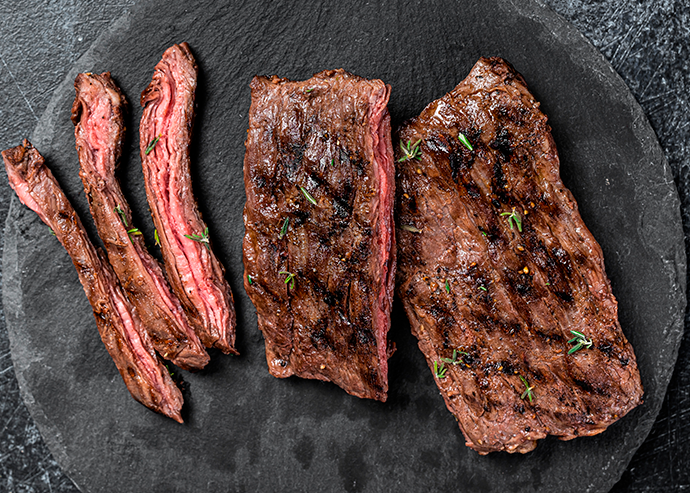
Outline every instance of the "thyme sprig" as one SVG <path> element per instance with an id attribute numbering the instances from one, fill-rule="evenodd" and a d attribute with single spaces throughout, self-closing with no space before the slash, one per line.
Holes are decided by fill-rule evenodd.
<path id="1" fill-rule="evenodd" d="M 460 132 L 458 136 L 459 141 L 465 146 L 468 150 L 473 151 L 473 147 L 466 136 L 462 133 Z"/>
<path id="2" fill-rule="evenodd" d="M 280 271 L 279 274 L 283 275 L 287 275 L 284 281 L 285 285 L 289 283 L 289 287 L 290 289 L 294 289 L 295 285 L 295 281 L 296 275 L 287 271 Z"/>
<path id="3" fill-rule="evenodd" d="M 499 215 L 504 216 L 508 216 L 508 221 L 511 231 L 513 228 L 513 221 L 515 224 L 519 232 L 522 232 L 522 219 L 519 213 L 517 212 L 514 206 L 511 212 L 504 212 Z"/>
<path id="4" fill-rule="evenodd" d="M 446 374 L 447 368 L 445 368 L 445 364 L 442 362 L 434 361 L 434 373 L 436 377 L 436 378 L 441 379 L 445 378 Z"/>
<path id="5" fill-rule="evenodd" d="M 571 348 L 568 352 L 568 355 L 572 354 L 577 351 L 584 347 L 588 349 L 592 347 L 593 341 L 589 339 L 582 333 L 574 330 L 569 331 L 575 336 L 567 342 L 570 343 L 576 342 L 576 345 Z"/>
<path id="6" fill-rule="evenodd" d="M 468 355 L 468 353 L 463 351 L 459 351 L 455 349 L 453 351 L 452 358 L 441 358 L 442 362 L 454 365 L 462 364 L 463 363 L 462 356 Z M 458 355 L 460 355 L 459 359 Z"/>
<path id="7" fill-rule="evenodd" d="M 126 217 L 125 213 L 120 204 L 119 204 L 113 209 L 120 217 L 122 222 L 127 229 L 129 226 Z"/>
<path id="8" fill-rule="evenodd" d="M 523 400 L 527 397 L 530 403 L 534 402 L 533 401 L 533 396 L 532 391 L 534 388 L 534 386 L 530 386 L 527 380 L 521 375 L 519 375 L 519 377 L 522 382 L 525 386 L 525 390 L 521 395 L 521 399 Z"/>
<path id="9" fill-rule="evenodd" d="M 162 135 L 163 134 L 159 134 L 150 142 L 145 151 L 145 155 L 148 155 L 155 147 L 159 140 Z"/>
<path id="10" fill-rule="evenodd" d="M 397 162 L 401 162 L 413 159 L 421 160 L 421 149 L 420 147 L 421 139 L 413 144 L 408 140 L 406 147 L 401 140 L 400 143 L 400 147 L 403 152 L 403 156 Z"/>
<path id="11" fill-rule="evenodd" d="M 300 186 L 299 187 L 300 189 L 303 194 L 308 201 L 314 205 L 318 205 L 316 200 L 313 197 L 304 187 Z"/>
<path id="12" fill-rule="evenodd" d="M 278 238 L 281 239 L 285 236 L 288 230 L 289 222 L 289 217 L 286 217 L 282 225 Z"/>
<path id="13" fill-rule="evenodd" d="M 201 235 L 194 234 L 188 235 L 183 235 L 187 238 L 200 243 L 205 244 L 206 248 L 210 250 L 210 244 L 208 228 L 207 226 L 204 231 Z"/>

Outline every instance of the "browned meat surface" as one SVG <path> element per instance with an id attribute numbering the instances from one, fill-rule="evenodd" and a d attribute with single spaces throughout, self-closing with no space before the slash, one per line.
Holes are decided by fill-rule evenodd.
<path id="1" fill-rule="evenodd" d="M 266 355 L 270 373 L 281 378 L 292 375 L 334 382 L 354 396 L 387 400 L 388 340 L 395 260 L 395 242 L 393 226 L 394 174 L 390 136 L 390 120 L 387 108 L 390 88 L 379 80 L 368 80 L 338 70 L 324 71 L 301 83 L 278 78 L 255 77 L 251 84 L 251 102 L 244 168 L 244 176 L 247 199 L 244 212 L 245 232 L 244 242 L 245 288 L 257 310 L 259 326 L 265 338 Z"/>
<path id="2" fill-rule="evenodd" d="M 519 74 L 502 59 L 480 59 L 466 79 L 444 97 L 428 105 L 420 116 L 403 124 L 398 137 L 407 150 L 397 152 L 398 273 L 396 285 L 415 334 L 449 410 L 455 415 L 470 447 L 483 454 L 494 451 L 529 452 L 548 434 L 564 439 L 597 434 L 641 403 L 642 389 L 635 356 L 618 323 L 616 302 L 604 269 L 602 251 L 582 221 L 575 200 L 559 178 L 559 160 L 547 120 Z"/>
<path id="3" fill-rule="evenodd" d="M 135 306 L 157 352 L 164 358 L 185 369 L 201 369 L 208 363 L 209 357 L 188 321 L 179 301 L 172 293 L 158 263 L 147 250 L 141 233 L 133 224 L 129 207 L 121 191 L 115 172 L 118 165 L 124 138 L 124 116 L 125 98 L 108 73 L 99 74 L 78 74 L 75 82 L 76 96 L 72 109 L 72 120 L 75 125 L 75 135 L 80 164 L 80 175 L 98 232 L 103 242 L 111 265 L 131 303 Z"/>
<path id="4" fill-rule="evenodd" d="M 10 184 L 17 194 L 21 202 L 36 212 L 45 223 L 51 228 L 70 256 L 77 270 L 80 281 L 91 304 L 101 338 L 133 397 L 142 404 L 182 423 L 180 412 L 183 402 L 181 393 L 158 358 L 148 335 L 135 309 L 126 298 L 105 256 L 99 255 L 89 240 L 79 218 L 44 162 L 43 158 L 26 139 L 22 145 L 2 152 Z"/>
<path id="5" fill-rule="evenodd" d="M 156 66 L 152 81 L 142 94 L 141 103 L 144 108 L 140 126 L 140 150 L 148 200 L 159 237 L 165 266 L 173 290 L 180 300 L 189 320 L 205 346 L 219 348 L 225 353 L 235 353 L 235 314 L 231 290 L 224 276 L 224 268 L 211 249 L 208 230 L 198 210 L 191 183 L 189 150 L 194 116 L 194 103 L 198 69 L 187 43 L 170 47 Z"/>

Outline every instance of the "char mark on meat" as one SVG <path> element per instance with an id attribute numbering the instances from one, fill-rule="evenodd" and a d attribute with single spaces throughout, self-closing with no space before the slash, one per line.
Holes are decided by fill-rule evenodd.
<path id="1" fill-rule="evenodd" d="M 211 248 L 208 228 L 202 218 L 192 191 L 189 150 L 194 116 L 194 105 L 198 68 L 187 43 L 169 47 L 157 65 L 151 82 L 141 95 L 143 110 L 140 126 L 140 151 L 148 201 L 155 226 L 158 232 L 165 266 L 173 290 L 180 300 L 191 324 L 206 347 L 215 347 L 226 353 L 238 354 L 235 348 L 235 316 L 233 296 L 225 277 L 224 268 Z"/>
<path id="2" fill-rule="evenodd" d="M 69 254 L 77 270 L 80 281 L 92 308 L 101 339 L 116 365 L 131 395 L 142 404 L 181 423 L 180 411 L 183 404 L 182 394 L 171 378 L 167 369 L 160 361 L 134 306 L 130 304 L 123 292 L 111 267 L 102 252 L 97 252 L 89 240 L 78 216 L 37 150 L 26 139 L 22 145 L 1 152 L 11 187 L 15 190 L 21 202 L 36 212 L 51 229 Z"/>
<path id="3" fill-rule="evenodd" d="M 617 305 L 605 272 L 602 251 L 583 222 L 574 198 L 561 182 L 558 157 L 547 120 L 519 74 L 503 60 L 481 58 L 463 82 L 399 129 L 398 136 L 402 144 L 420 142 L 420 159 L 406 159 L 401 151 L 397 163 L 398 276 L 396 285 L 415 334 L 449 410 L 456 416 L 468 446 L 483 454 L 494 451 L 529 452 L 539 440 L 550 434 L 565 440 L 599 433 L 642 402 L 642 386 L 633 350 L 623 334 L 617 316 Z"/>
<path id="4" fill-rule="evenodd" d="M 115 174 L 124 140 L 124 120 L 125 98 L 108 73 L 100 74 L 78 74 L 75 82 L 76 96 L 72 109 L 72 120 L 75 125 L 75 136 L 80 165 L 80 174 L 89 204 L 99 235 L 104 243 L 108 258 L 129 300 L 136 308 L 158 353 L 164 358 L 185 369 L 201 369 L 208 363 L 209 357 L 195 332 L 191 327 L 177 297 L 172 294 L 159 264 L 146 249 L 141 231 L 134 227 L 129 207 L 121 190 Z"/>
<path id="5" fill-rule="evenodd" d="M 276 377 L 298 376 L 334 382 L 352 395 L 384 401 L 387 397 L 390 315 L 395 264 L 395 243 L 392 212 L 394 196 L 394 169 L 390 136 L 390 118 L 387 110 L 390 88 L 379 80 L 367 80 L 340 70 L 329 70 L 300 83 L 279 78 L 255 77 L 251 84 L 252 100 L 244 166 L 244 175 L 247 200 L 244 211 L 245 233 L 244 242 L 245 288 L 257 310 L 260 329 L 264 335 L 269 372 Z"/>

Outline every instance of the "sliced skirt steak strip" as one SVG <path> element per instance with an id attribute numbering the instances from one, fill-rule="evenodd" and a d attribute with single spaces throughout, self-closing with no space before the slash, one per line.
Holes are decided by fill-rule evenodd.
<path id="1" fill-rule="evenodd" d="M 194 105 L 198 68 L 188 45 L 184 43 L 167 49 L 156 67 L 151 83 L 141 94 L 141 103 L 144 108 L 140 126 L 140 150 L 148 200 L 159 237 L 165 266 L 173 290 L 181 301 L 191 323 L 205 346 L 218 348 L 224 352 L 237 354 L 235 347 L 235 312 L 231 290 L 224 276 L 224 268 L 211 249 L 208 229 L 198 209 L 191 185 L 189 149 L 194 116 Z"/>
<path id="2" fill-rule="evenodd" d="M 162 357 L 185 369 L 201 369 L 208 363 L 209 357 L 195 332 L 191 327 L 177 297 L 172 294 L 158 262 L 153 258 L 146 248 L 140 231 L 134 227 L 130 210 L 115 175 L 124 139 L 124 120 L 125 98 L 108 73 L 100 74 L 78 74 L 75 82 L 76 96 L 72 109 L 72 120 L 75 125 L 75 135 L 80 164 L 80 174 L 89 204 L 99 235 L 104 243 L 108 258 L 130 302 L 135 305 L 157 351 Z"/>
<path id="3" fill-rule="evenodd" d="M 244 212 L 245 232 L 244 242 L 245 288 L 257 310 L 259 326 L 264 335 L 269 372 L 276 377 L 297 376 L 334 382 L 352 395 L 385 401 L 387 397 L 390 316 L 395 264 L 395 242 L 392 214 L 394 195 L 394 171 L 387 104 L 391 88 L 379 80 L 367 80 L 340 70 L 329 70 L 300 83 L 278 78 L 255 77 L 251 84 L 251 102 L 244 168 L 244 176 L 247 199 Z"/>
<path id="4" fill-rule="evenodd" d="M 501 58 L 481 59 L 463 82 L 399 129 L 397 216 L 399 230 L 397 291 L 448 408 L 456 417 L 469 446 L 483 454 L 494 451 L 527 452 L 534 448 L 538 440 L 552 434 L 564 439 L 597 434 L 641 403 L 642 387 L 634 353 L 617 319 L 617 305 L 605 272 L 602 251 L 581 218 L 576 201 L 560 179 L 558 154 L 546 118 L 520 75 Z"/>
<path id="5" fill-rule="evenodd" d="M 78 216 L 51 173 L 44 163 L 44 159 L 26 139 L 22 145 L 2 152 L 10 184 L 17 194 L 21 202 L 36 212 L 43 221 L 51 228 L 70 256 L 77 270 L 80 281 L 91 304 L 101 338 L 118 369 L 130 393 L 140 403 L 177 421 L 182 422 L 180 413 L 183 403 L 182 394 L 157 356 L 147 332 L 142 324 L 135 307 L 131 305 L 122 290 L 113 271 L 104 255 L 96 250 L 89 240 Z"/>

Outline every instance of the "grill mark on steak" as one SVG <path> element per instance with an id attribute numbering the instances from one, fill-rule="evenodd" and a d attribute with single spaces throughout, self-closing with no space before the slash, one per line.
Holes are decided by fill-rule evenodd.
<path id="1" fill-rule="evenodd" d="M 75 81 L 76 96 L 72 109 L 72 120 L 75 125 L 75 136 L 80 165 L 80 174 L 95 224 L 105 247 L 110 262 L 129 300 L 135 307 L 150 336 L 156 350 L 162 357 L 185 369 L 201 369 L 208 363 L 209 357 L 189 323 L 178 299 L 172 294 L 158 262 L 149 254 L 141 234 L 128 233 L 133 229 L 131 213 L 115 175 L 122 149 L 125 128 L 124 123 L 125 98 L 108 73 L 99 74 L 78 74 Z"/>
<path id="2" fill-rule="evenodd" d="M 217 347 L 225 353 L 238 354 L 234 346 L 236 319 L 231 289 L 226 280 L 224 268 L 211 249 L 206 226 L 199 211 L 192 191 L 189 150 L 194 116 L 194 102 L 198 69 L 188 45 L 184 43 L 169 48 L 156 66 L 152 81 L 140 96 L 143 110 L 140 126 L 140 151 L 148 201 L 155 226 L 158 232 L 165 266 L 172 289 L 179 298 L 191 324 L 206 347 Z"/>
<path id="3" fill-rule="evenodd" d="M 24 140 L 22 145 L 3 151 L 2 155 L 11 187 L 15 190 L 20 201 L 36 212 L 39 216 L 53 231 L 72 259 L 87 297 L 92 307 L 101 339 L 116 365 L 131 395 L 140 403 L 181 423 L 180 411 L 183 404 L 182 394 L 157 356 L 147 332 L 144 327 L 135 308 L 126 298 L 104 254 L 96 251 L 88 238 L 79 218 L 39 153 L 28 141 Z"/>
<path id="4" fill-rule="evenodd" d="M 245 288 L 257 310 L 259 325 L 265 339 L 267 362 L 272 375 L 283 378 L 292 375 L 334 382 L 352 395 L 386 401 L 388 358 L 392 352 L 388 342 L 395 258 L 393 220 L 394 172 L 387 105 L 390 88 L 378 80 L 370 81 L 339 70 L 329 70 L 300 83 L 274 77 L 255 77 L 251 83 L 252 95 L 244 168 L 247 201 L 244 212 L 245 230 L 244 244 Z M 285 271 L 295 275 L 295 289 L 285 282 Z M 278 238 L 284 219 L 289 218 L 287 234 Z M 307 198 L 302 188 L 317 202 L 314 206 Z"/>
<path id="5" fill-rule="evenodd" d="M 641 402 L 642 388 L 634 354 L 617 321 L 617 305 L 604 270 L 602 251 L 580 218 L 575 200 L 560 179 L 558 158 L 547 120 L 519 74 L 502 59 L 480 59 L 464 82 L 398 129 L 402 143 L 421 141 L 421 159 L 397 163 L 398 192 L 396 205 L 399 226 L 414 225 L 421 233 L 402 231 L 398 238 L 399 259 L 397 289 L 429 366 L 451 356 L 454 349 L 465 352 L 460 365 L 447 364 L 446 378 L 434 378 L 450 411 L 455 415 L 468 445 L 482 454 L 501 450 L 526 453 L 535 447 L 538 440 L 550 434 L 565 439 L 599 433 Z M 572 328 L 594 341 L 592 347 L 568 355 Z M 514 209 L 520 214 L 522 231 L 510 228 L 507 217 L 499 215 Z M 526 388 L 520 376 L 532 386 L 533 401 L 521 398 Z M 472 142 L 472 151 L 459 142 L 460 131 Z M 443 288 L 448 280 L 451 293 Z"/>

